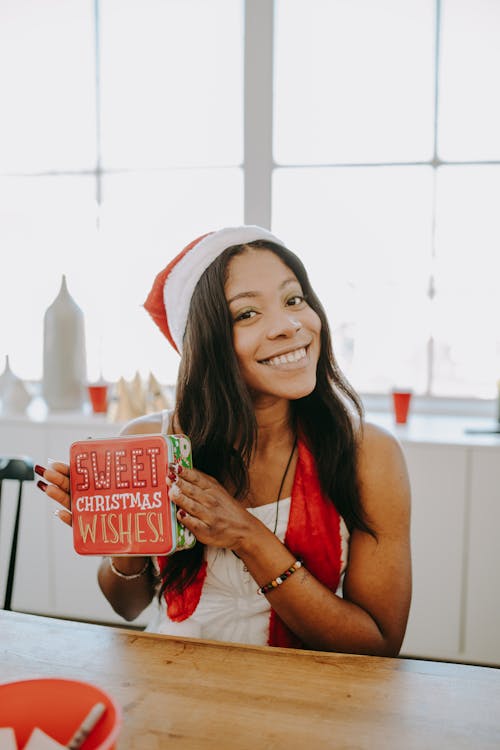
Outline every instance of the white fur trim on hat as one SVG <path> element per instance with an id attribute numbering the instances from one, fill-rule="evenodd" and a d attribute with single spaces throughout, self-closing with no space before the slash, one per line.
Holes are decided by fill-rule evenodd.
<path id="1" fill-rule="evenodd" d="M 182 352 L 182 343 L 187 321 L 188 313 L 192 295 L 199 279 L 211 263 L 228 247 L 252 242 L 258 240 L 265 240 L 284 246 L 283 242 L 266 229 L 255 225 L 245 225 L 238 227 L 228 227 L 209 234 L 204 237 L 186 253 L 172 269 L 166 280 L 164 288 L 164 301 L 170 332 L 179 352 Z"/>

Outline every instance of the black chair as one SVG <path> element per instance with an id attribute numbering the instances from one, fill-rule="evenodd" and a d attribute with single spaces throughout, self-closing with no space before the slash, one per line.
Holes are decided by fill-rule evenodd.
<path id="1" fill-rule="evenodd" d="M 34 481 L 33 461 L 27 457 L 6 457 L 0 456 L 0 506 L 2 498 L 2 488 L 3 480 L 15 480 L 19 482 L 19 486 L 12 537 L 4 601 L 3 610 L 10 610 L 14 582 L 18 540 L 22 497 L 23 483 L 26 481 Z"/>

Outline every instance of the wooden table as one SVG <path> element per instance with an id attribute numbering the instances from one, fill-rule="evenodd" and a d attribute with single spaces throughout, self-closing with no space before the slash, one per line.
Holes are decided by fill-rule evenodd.
<path id="1" fill-rule="evenodd" d="M 118 750 L 215 749 L 336 748 L 432 749 L 437 748 L 500 748 L 500 670 L 454 664 L 242 646 L 153 635 L 125 629 L 71 622 L 0 611 L 0 682 L 44 676 L 55 676 L 84 679 L 106 689 L 122 705 L 124 720 Z"/>

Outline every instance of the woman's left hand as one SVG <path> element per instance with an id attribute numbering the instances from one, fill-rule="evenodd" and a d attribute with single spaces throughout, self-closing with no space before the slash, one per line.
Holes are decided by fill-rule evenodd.
<path id="1" fill-rule="evenodd" d="M 182 467 L 182 473 L 174 480 L 167 478 L 170 498 L 178 506 L 177 517 L 196 537 L 202 543 L 229 549 L 238 548 L 244 538 L 248 537 L 255 520 L 238 501 L 234 499 L 218 481 L 201 471 Z"/>

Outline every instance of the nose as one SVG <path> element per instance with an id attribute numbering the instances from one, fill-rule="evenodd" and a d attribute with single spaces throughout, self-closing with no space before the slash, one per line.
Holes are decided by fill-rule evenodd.
<path id="1" fill-rule="evenodd" d="M 268 338 L 273 339 L 281 337 L 286 337 L 286 338 L 294 336 L 302 327 L 302 323 L 292 314 L 284 310 L 274 316 L 268 331 Z"/>

